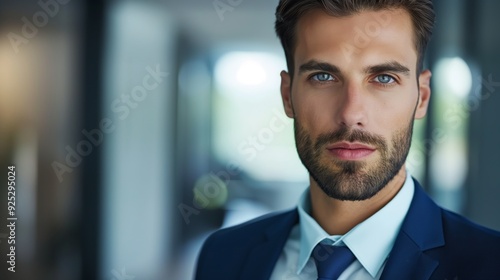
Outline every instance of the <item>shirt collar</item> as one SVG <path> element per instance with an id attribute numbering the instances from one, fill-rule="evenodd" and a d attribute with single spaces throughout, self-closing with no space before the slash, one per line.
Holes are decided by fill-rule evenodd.
<path id="1" fill-rule="evenodd" d="M 298 210 L 300 222 L 300 249 L 297 267 L 297 275 L 301 272 L 305 266 L 314 248 L 320 241 L 325 240 L 334 245 L 346 245 L 353 253 L 357 259 L 373 278 L 375 277 L 383 265 L 393 246 L 409 207 L 414 193 L 414 183 L 408 171 L 407 171 L 406 180 L 402 187 L 395 197 L 381 209 L 370 217 L 353 228 L 347 233 L 343 235 L 328 235 L 314 219 L 309 214 L 310 208 L 310 198 L 309 189 L 305 190 L 300 199 L 298 206 Z"/>

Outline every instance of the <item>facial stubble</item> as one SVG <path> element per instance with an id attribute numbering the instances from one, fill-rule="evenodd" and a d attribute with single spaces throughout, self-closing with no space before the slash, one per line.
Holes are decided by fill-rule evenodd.
<path id="1" fill-rule="evenodd" d="M 299 120 L 295 118 L 294 126 L 296 143 L 299 157 L 313 179 L 327 196 L 340 200 L 355 201 L 365 200 L 371 198 L 381 190 L 397 175 L 405 161 L 409 151 L 413 130 L 413 119 L 410 120 L 409 124 L 392 135 L 391 147 L 388 146 L 388 142 L 384 137 L 361 130 L 350 129 L 344 126 L 336 131 L 319 135 L 313 142 L 309 132 L 304 128 Z M 372 164 L 362 160 L 358 161 L 337 159 L 332 156 L 327 155 L 326 145 L 343 141 L 350 142 L 359 142 L 373 146 L 380 155 L 376 162 Z"/>

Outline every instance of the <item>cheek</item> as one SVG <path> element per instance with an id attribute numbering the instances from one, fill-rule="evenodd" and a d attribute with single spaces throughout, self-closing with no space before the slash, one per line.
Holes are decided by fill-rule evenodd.
<path id="1" fill-rule="evenodd" d="M 403 143 L 399 143 L 404 139 L 400 139 L 408 134 L 408 130 L 413 124 L 413 113 L 415 108 L 414 104 L 408 104 L 406 107 L 400 106 L 399 110 L 391 112 L 391 118 L 385 118 L 385 124 L 383 128 L 386 132 L 388 144 L 389 146 L 393 146 L 393 141 L 397 141 L 398 145 Z"/>
<path id="2" fill-rule="evenodd" d="M 295 93 L 293 98 L 295 115 L 296 118 L 306 130 L 310 132 L 313 137 L 321 133 L 330 131 L 335 128 L 333 126 L 332 128 L 334 111 L 336 110 L 334 104 L 336 103 L 330 99 L 326 94 L 321 96 L 317 95 L 314 96 L 309 93 Z"/>
<path id="3" fill-rule="evenodd" d="M 378 107 L 373 111 L 371 111 L 377 115 L 377 122 L 382 125 L 382 130 L 384 127 L 392 130 L 406 126 L 413 119 L 414 111 L 416 107 L 418 96 L 418 91 L 397 95 L 391 96 L 381 99 L 378 103 Z"/>
<path id="4" fill-rule="evenodd" d="M 401 135 L 405 135 L 407 130 L 410 122 L 410 118 L 407 114 L 396 119 L 396 118 L 391 120 L 387 120 L 381 128 L 380 126 L 380 136 L 384 137 L 387 146 L 389 151 L 399 147 L 394 147 L 394 144 L 398 145 L 402 144 L 401 141 Z"/>

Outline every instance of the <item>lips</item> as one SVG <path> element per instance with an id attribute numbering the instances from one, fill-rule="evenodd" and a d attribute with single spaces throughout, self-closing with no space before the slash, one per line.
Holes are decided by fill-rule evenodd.
<path id="1" fill-rule="evenodd" d="M 362 159 L 370 155 L 375 152 L 375 148 L 368 145 L 363 144 L 359 143 L 344 142 L 340 142 L 327 146 L 327 149 L 331 154 L 340 159 L 347 160 L 355 160 Z"/>

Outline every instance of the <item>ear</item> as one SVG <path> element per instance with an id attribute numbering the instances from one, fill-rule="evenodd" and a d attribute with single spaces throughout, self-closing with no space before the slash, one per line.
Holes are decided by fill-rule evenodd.
<path id="1" fill-rule="evenodd" d="M 416 108 L 415 117 L 416 119 L 420 119 L 424 117 L 426 115 L 431 94 L 430 81 L 430 79 L 432 75 L 430 71 L 431 70 L 425 70 L 420 74 L 419 79 L 419 91 L 420 91 L 418 103 Z"/>
<path id="2" fill-rule="evenodd" d="M 291 79 L 289 74 L 285 71 L 281 71 L 280 75 L 281 77 L 281 83 L 280 88 L 284 109 L 286 114 L 289 118 L 293 118 L 294 116 L 292 101 L 291 96 Z"/>

